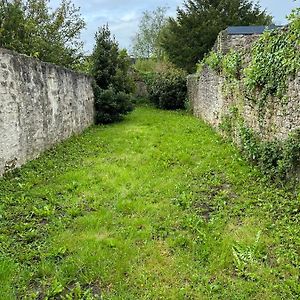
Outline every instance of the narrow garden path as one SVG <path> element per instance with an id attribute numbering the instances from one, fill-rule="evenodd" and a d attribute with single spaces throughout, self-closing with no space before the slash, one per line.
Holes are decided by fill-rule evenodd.
<path id="1" fill-rule="evenodd" d="M 167 112 L 144 107 L 137 109 L 121 123 L 107 126 L 92 127 L 79 137 L 75 137 L 43 155 L 38 159 L 0 180 L 0 299 L 232 299 L 300 299 L 299 272 L 300 227 L 299 220 L 299 193 L 274 187 L 243 159 L 235 148 L 221 139 L 207 126 L 193 117 L 179 112 Z"/>

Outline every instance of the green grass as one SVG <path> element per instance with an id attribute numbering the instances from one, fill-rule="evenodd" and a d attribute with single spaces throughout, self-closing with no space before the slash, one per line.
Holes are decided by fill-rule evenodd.
<path id="1" fill-rule="evenodd" d="M 233 146 L 225 142 L 207 126 L 193 117 L 180 112 L 169 112 L 146 108 L 139 108 L 122 122 L 114 125 L 94 127 L 60 145 L 0 180 L 0 299 L 131 299 L 300 299 L 299 272 L 300 232 L 299 216 L 300 206 L 299 188 L 289 189 L 277 188 L 261 176 L 259 172 L 245 161 Z"/>

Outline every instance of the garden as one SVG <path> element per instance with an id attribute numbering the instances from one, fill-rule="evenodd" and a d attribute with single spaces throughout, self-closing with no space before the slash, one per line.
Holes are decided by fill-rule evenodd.
<path id="1" fill-rule="evenodd" d="M 36 1 L 4 1 L 0 3 L 0 45 L 4 47 L 87 74 L 92 77 L 95 103 L 95 124 L 83 132 L 50 149 L 20 168 L 7 172 L 0 180 L 0 300 L 17 299 L 86 299 L 299 299 L 300 231 L 300 190 L 298 174 L 300 149 L 299 132 L 295 132 L 284 142 L 261 142 L 249 128 L 243 127 L 237 111 L 233 109 L 231 117 L 222 124 L 223 137 L 202 121 L 192 115 L 187 97 L 186 78 L 189 72 L 209 67 L 225 79 L 227 91 L 233 94 L 236 81 L 243 80 L 246 99 L 261 107 L 262 114 L 269 96 L 276 96 L 283 101 L 288 79 L 296 76 L 300 66 L 299 45 L 299 9 L 290 14 L 290 26 L 282 31 L 264 33 L 253 46 L 248 66 L 242 69 L 244 54 L 232 51 L 224 55 L 209 51 L 222 28 L 237 22 L 246 25 L 256 23 L 268 25 L 273 19 L 250 1 L 215 1 L 213 6 L 204 0 L 201 7 L 189 0 L 175 18 L 166 19 L 162 7 L 152 14 L 144 13 L 140 38 L 148 29 L 146 20 L 161 21 L 161 29 L 152 31 L 155 37 L 150 44 L 141 39 L 135 41 L 136 59 L 133 63 L 126 50 L 120 48 L 108 25 L 100 26 L 95 36 L 95 45 L 91 55 L 85 56 L 80 52 L 79 34 L 84 25 L 77 9 L 64 0 L 56 12 L 49 13 L 46 0 Z M 135 94 L 135 81 L 142 81 L 147 88 L 147 93 L 138 99 Z M 185 40 L 191 23 L 197 45 L 192 49 Z M 241 143 L 238 147 L 232 143 L 233 126 L 239 126 Z M 232 16 L 224 17 L 217 12 L 231 4 Z M 234 13 L 243 3 L 246 8 L 242 15 Z M 52 39 L 52 46 L 45 52 L 49 42 L 44 36 Z M 256 99 L 253 95 L 259 90 L 262 96 Z M 208 20 L 198 18 L 204 13 Z M 210 22 L 215 27 L 204 27 Z"/>

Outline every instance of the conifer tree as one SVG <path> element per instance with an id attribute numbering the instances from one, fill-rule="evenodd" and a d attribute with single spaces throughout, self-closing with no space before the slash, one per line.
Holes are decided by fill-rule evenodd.
<path id="1" fill-rule="evenodd" d="M 220 31 L 225 29 L 229 26 L 256 25 L 269 25 L 272 21 L 272 17 L 267 14 L 265 10 L 262 10 L 258 3 L 254 3 L 250 0 L 186 0 L 182 8 L 178 8 L 176 18 L 169 18 L 167 26 L 163 30 L 161 41 L 161 45 L 167 54 L 171 62 L 178 66 L 190 72 L 194 72 L 195 65 L 212 47 Z"/>
<path id="2" fill-rule="evenodd" d="M 95 36 L 95 45 L 91 59 L 91 72 L 95 80 L 94 88 L 96 119 L 96 124 L 102 124 L 109 123 L 121 120 L 123 116 L 133 109 L 130 92 L 132 91 L 131 81 L 129 75 L 129 58 L 125 50 L 119 51 L 118 44 L 115 39 L 111 34 L 109 27 L 106 25 L 99 28 L 99 29 Z"/>

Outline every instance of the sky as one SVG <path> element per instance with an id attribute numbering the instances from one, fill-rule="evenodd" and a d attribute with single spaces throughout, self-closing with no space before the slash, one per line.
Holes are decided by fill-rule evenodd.
<path id="1" fill-rule="evenodd" d="M 130 50 L 131 42 L 137 31 L 139 22 L 144 11 L 152 11 L 159 7 L 169 7 L 167 14 L 170 16 L 176 16 L 176 10 L 179 5 L 180 8 L 185 0 L 73 0 L 72 2 L 78 7 L 80 7 L 80 11 L 86 22 L 86 28 L 81 35 L 85 45 L 85 51 L 90 53 L 93 48 L 94 42 L 94 35 L 98 28 L 103 25 L 108 23 L 111 32 L 115 35 L 116 39 L 119 43 L 120 48 L 126 48 Z M 293 8 L 300 7 L 300 0 L 295 1 L 291 0 L 260 0 L 259 2 L 262 8 L 266 9 L 270 14 L 274 16 L 274 24 L 281 25 L 288 23 L 285 18 Z M 58 0 L 51 0 L 50 3 L 54 8 L 60 1 Z"/>

